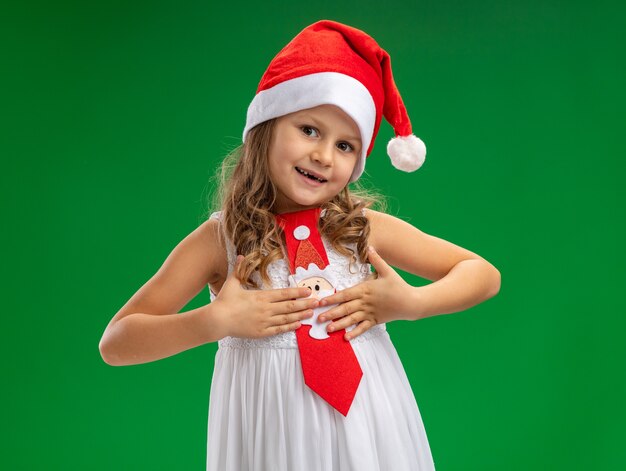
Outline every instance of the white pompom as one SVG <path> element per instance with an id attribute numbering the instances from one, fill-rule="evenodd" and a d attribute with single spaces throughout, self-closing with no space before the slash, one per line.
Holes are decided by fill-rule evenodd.
<path id="1" fill-rule="evenodd" d="M 406 136 L 398 136 L 391 139 L 387 146 L 387 152 L 392 162 L 393 166 L 400 170 L 407 172 L 412 172 L 420 168 L 425 161 L 426 151 L 426 147 L 422 140 L 417 137 L 413 134 Z"/>

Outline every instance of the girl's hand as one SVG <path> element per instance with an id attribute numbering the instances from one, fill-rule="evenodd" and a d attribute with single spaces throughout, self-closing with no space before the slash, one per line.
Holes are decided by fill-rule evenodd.
<path id="1" fill-rule="evenodd" d="M 316 298 L 302 299 L 295 299 L 309 297 L 312 291 L 307 287 L 264 290 L 246 290 L 235 276 L 236 269 L 244 257 L 238 255 L 234 270 L 230 273 L 213 303 L 219 305 L 218 309 L 225 335 L 244 338 L 261 338 L 274 335 L 296 329 L 300 327 L 300 320 L 313 316 L 313 308 L 317 307 L 319 302 Z"/>
<path id="2" fill-rule="evenodd" d="M 374 249 L 370 246 L 369 259 L 379 276 L 377 279 L 368 280 L 327 297 L 320 301 L 320 306 L 338 303 L 340 304 L 324 313 L 317 319 L 321 322 L 342 318 L 327 326 L 328 331 L 337 331 L 358 323 L 352 331 L 346 333 L 345 338 L 349 340 L 365 332 L 377 324 L 400 319 L 408 320 L 413 318 L 412 313 L 416 311 L 413 301 L 415 288 L 406 283 L 395 271 L 392 267 L 385 262 Z"/>

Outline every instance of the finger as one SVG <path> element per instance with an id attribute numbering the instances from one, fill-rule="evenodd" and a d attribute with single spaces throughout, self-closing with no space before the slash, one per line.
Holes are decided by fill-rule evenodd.
<path id="1" fill-rule="evenodd" d="M 338 292 L 330 296 L 323 298 L 320 302 L 320 306 L 324 306 L 334 304 L 343 303 L 347 301 L 351 300 L 355 298 L 356 293 L 358 293 L 358 288 L 352 287 L 354 288 L 348 288 Z"/>
<path id="2" fill-rule="evenodd" d="M 272 307 L 274 315 L 288 314 L 301 311 L 307 309 L 312 309 L 318 306 L 318 300 L 315 298 L 305 298 L 307 299 L 292 300 L 274 303 Z"/>
<path id="3" fill-rule="evenodd" d="M 368 257 L 371 264 L 375 269 L 381 276 L 385 276 L 391 270 L 393 270 L 378 253 L 373 246 L 369 246 L 368 251 Z"/>
<path id="4" fill-rule="evenodd" d="M 332 332 L 339 331 L 353 325 L 357 324 L 362 321 L 365 314 L 363 311 L 358 311 L 353 313 L 348 316 L 344 317 L 339 320 L 328 325 L 327 330 L 328 332 Z"/>
<path id="5" fill-rule="evenodd" d="M 296 330 L 301 327 L 301 321 L 296 321 L 291 323 L 286 324 L 274 325 L 267 328 L 268 335 L 275 335 L 291 331 Z"/>
<path id="6" fill-rule="evenodd" d="M 338 318 L 344 317 L 358 310 L 359 305 L 357 300 L 353 300 L 348 302 L 342 303 L 325 312 L 320 315 L 319 320 L 321 322 Z"/>
<path id="7" fill-rule="evenodd" d="M 236 258 L 235 265 L 233 266 L 237 267 L 243 263 L 243 260 L 246 258 L 242 255 L 238 255 Z"/>
<path id="8" fill-rule="evenodd" d="M 344 336 L 345 340 L 350 340 L 362 334 L 371 328 L 375 324 L 369 320 L 363 320 L 352 330 L 350 332 L 346 332 Z"/>
<path id="9" fill-rule="evenodd" d="M 236 258 L 234 266 L 232 271 L 227 275 L 227 279 L 225 280 L 225 284 L 229 282 L 234 279 L 240 282 L 236 275 L 238 267 L 240 266 L 245 257 L 242 255 L 238 255 Z"/>
<path id="10" fill-rule="evenodd" d="M 281 288 L 277 289 L 265 290 L 262 292 L 268 302 L 280 302 L 282 301 L 309 297 L 313 291 L 307 287 L 292 287 L 290 288 Z"/>
<path id="11" fill-rule="evenodd" d="M 293 324 L 312 317 L 314 313 L 312 309 L 306 309 L 301 311 L 287 314 L 283 314 L 274 316 L 270 319 L 270 325 L 272 326 Z"/>

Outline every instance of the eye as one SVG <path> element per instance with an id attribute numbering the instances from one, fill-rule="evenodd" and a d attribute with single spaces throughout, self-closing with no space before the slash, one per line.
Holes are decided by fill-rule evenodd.
<path id="1" fill-rule="evenodd" d="M 306 125 L 300 127 L 308 137 L 310 135 L 305 131 L 308 129 L 315 130 L 317 133 L 317 131 L 314 127 Z"/>
<path id="2" fill-rule="evenodd" d="M 320 286 L 316 284 L 315 286 L 315 290 L 318 291 L 320 290 Z"/>
<path id="3" fill-rule="evenodd" d="M 353 146 L 346 142 L 343 142 L 338 145 L 347 145 L 349 149 L 350 152 L 355 150 Z"/>
<path id="4" fill-rule="evenodd" d="M 344 145 L 348 147 L 348 149 L 342 148 L 341 150 L 345 152 L 352 152 L 355 150 L 354 146 L 353 146 L 347 142 L 342 142 L 337 145 L 341 146 Z M 312 126 L 306 125 L 302 125 L 304 126 L 300 126 L 300 129 L 308 136 L 312 136 L 306 131 L 309 130 L 313 130 L 316 132 L 318 132 L 316 128 Z"/>

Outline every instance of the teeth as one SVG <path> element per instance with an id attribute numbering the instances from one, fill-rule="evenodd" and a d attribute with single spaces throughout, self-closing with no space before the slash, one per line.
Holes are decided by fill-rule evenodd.
<path id="1" fill-rule="evenodd" d="M 308 177 L 316 180 L 320 182 L 325 182 L 325 180 L 319 178 L 313 175 L 312 175 L 305 171 L 297 167 L 296 168 L 299 172 L 300 173 Z"/>

